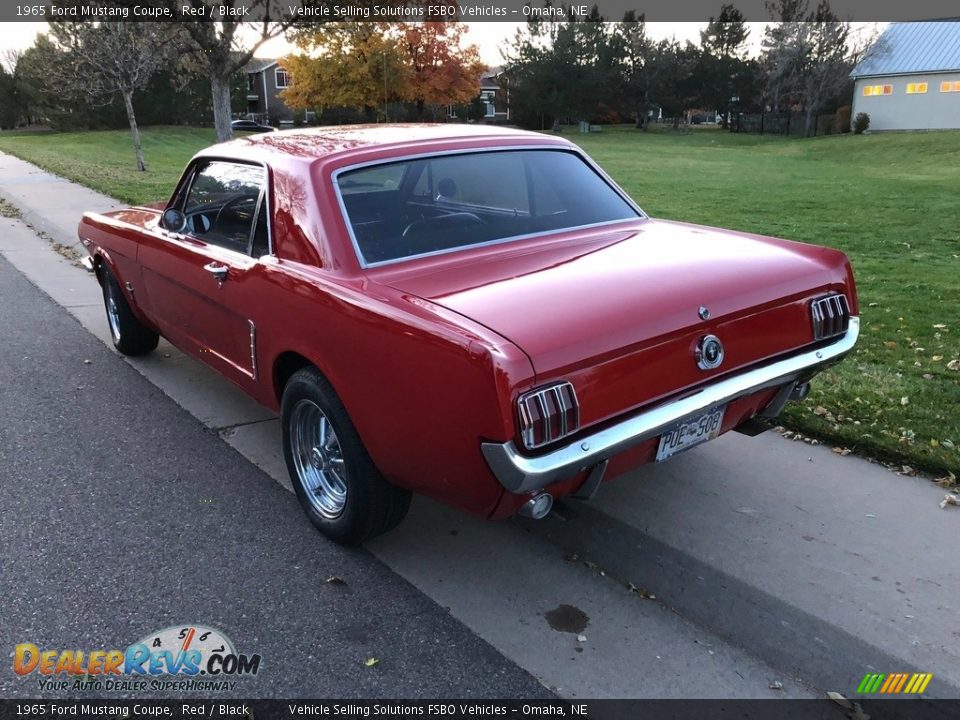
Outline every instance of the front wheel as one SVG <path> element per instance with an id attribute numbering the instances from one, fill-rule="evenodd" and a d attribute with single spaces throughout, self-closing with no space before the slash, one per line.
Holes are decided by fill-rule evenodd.
<path id="1" fill-rule="evenodd" d="M 315 368 L 307 367 L 295 373 L 284 388 L 281 407 L 284 457 L 296 494 L 311 521 L 328 538 L 345 545 L 355 545 L 395 527 L 407 513 L 411 497 L 409 492 L 388 483 L 377 470 L 339 398 L 324 377 Z"/>
<path id="2" fill-rule="evenodd" d="M 103 298 L 112 341 L 117 350 L 125 355 L 134 356 L 147 354 L 158 347 L 159 336 L 156 332 L 145 326 L 133 313 L 114 275 L 105 263 L 101 270 Z"/>

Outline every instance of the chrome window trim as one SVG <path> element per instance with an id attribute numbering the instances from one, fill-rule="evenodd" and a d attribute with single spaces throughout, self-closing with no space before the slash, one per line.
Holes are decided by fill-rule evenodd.
<path id="1" fill-rule="evenodd" d="M 622 223 L 630 223 L 649 218 L 642 209 L 581 149 L 575 145 L 530 144 L 526 145 L 502 145 L 491 147 L 472 148 L 415 153 L 357 163 L 338 168 L 331 173 L 333 189 L 358 262 L 362 269 L 370 269 L 413 260 L 540 237 L 552 234 L 582 230 Z M 545 150 L 575 154 L 637 214 L 637 218 L 625 218 L 583 225 L 512 236 L 456 248 L 451 248 L 375 262 L 367 262 L 360 248 L 352 226 L 338 182 L 340 175 L 369 167 L 413 161 L 419 159 L 491 152 L 511 152 L 526 150 Z"/>
<path id="2" fill-rule="evenodd" d="M 165 209 L 171 207 L 176 207 L 180 204 L 185 205 L 196 176 L 202 166 L 215 162 L 222 162 L 230 164 L 260 167 L 263 171 L 263 183 L 257 205 L 257 213 L 264 202 L 266 204 L 268 245 L 268 255 L 272 256 L 275 252 L 272 229 L 272 209 L 270 200 L 271 176 L 268 165 L 264 161 L 248 160 L 243 160 L 221 156 L 203 156 L 192 160 L 188 168 L 186 181 L 181 179 L 180 186 L 185 189 L 181 197 L 179 186 L 174 192 L 173 201 L 168 203 Z M 201 237 L 186 232 L 192 238 L 210 246 L 235 253 L 241 256 L 257 260 L 259 258 L 252 258 L 252 241 L 255 230 L 257 216 L 255 212 L 246 254 L 235 251 L 217 244 L 208 242 Z"/>

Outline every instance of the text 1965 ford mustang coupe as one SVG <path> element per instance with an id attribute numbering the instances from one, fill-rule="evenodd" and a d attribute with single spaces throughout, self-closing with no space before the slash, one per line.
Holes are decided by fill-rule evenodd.
<path id="1" fill-rule="evenodd" d="M 316 527 L 336 541 L 352 544 L 396 526 L 408 508 L 412 490 L 484 517 L 544 516 L 558 496 L 591 497 L 601 482 L 647 462 L 664 460 L 733 428 L 755 433 L 756 417 L 775 417 L 787 401 L 805 396 L 811 377 L 852 350 L 858 334 L 857 302 L 851 268 L 841 251 L 650 218 L 574 145 L 562 138 L 489 127 L 384 125 L 269 133 L 210 147 L 193 158 L 167 204 L 84 216 L 78 231 L 102 287 L 112 339 L 120 352 L 132 355 L 153 351 L 160 335 L 229 378 L 257 401 L 281 413 L 284 456 L 299 499 Z"/>

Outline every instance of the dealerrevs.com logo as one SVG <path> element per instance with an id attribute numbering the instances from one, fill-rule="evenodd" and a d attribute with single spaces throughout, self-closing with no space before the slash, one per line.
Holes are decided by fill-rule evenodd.
<path id="1" fill-rule="evenodd" d="M 40 690 L 83 691 L 203 691 L 234 690 L 238 677 L 256 675 L 260 667 L 261 655 L 238 653 L 230 639 L 218 630 L 200 625 L 185 625 L 169 627 L 151 634 L 121 650 L 43 649 L 30 642 L 15 645 L 13 656 L 13 670 L 20 677 L 35 676 Z"/>

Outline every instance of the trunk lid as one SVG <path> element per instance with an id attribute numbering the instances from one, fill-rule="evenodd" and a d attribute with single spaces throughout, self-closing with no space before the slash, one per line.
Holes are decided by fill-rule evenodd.
<path id="1" fill-rule="evenodd" d="M 528 243 L 457 253 L 428 262 L 380 268 L 379 280 L 397 289 L 428 300 L 479 322 L 518 346 L 529 355 L 539 385 L 560 378 L 573 382 L 580 400 L 582 425 L 600 421 L 687 387 L 813 342 L 808 299 L 828 289 L 843 290 L 847 263 L 842 253 L 819 247 L 664 221 L 642 221 L 626 229 L 570 233 Z M 715 370 L 701 371 L 693 356 L 697 341 L 706 334 L 716 334 L 725 345 L 725 361 Z M 706 320 L 697 313 L 702 305 L 710 312 Z"/>

